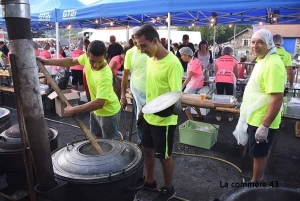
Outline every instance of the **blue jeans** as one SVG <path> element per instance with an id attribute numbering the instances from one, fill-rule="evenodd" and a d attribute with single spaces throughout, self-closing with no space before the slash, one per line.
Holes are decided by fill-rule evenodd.
<path id="1" fill-rule="evenodd" d="M 102 135 L 103 138 L 112 139 L 119 139 L 119 133 L 118 135 L 119 129 L 119 125 L 121 113 L 121 109 L 120 111 L 115 114 L 116 115 L 108 116 L 102 116 L 102 117 L 97 115 L 93 112 L 90 113 L 90 129 L 92 134 L 95 135 Z"/>
<path id="2" fill-rule="evenodd" d="M 136 123 L 137 138 L 137 144 L 141 144 L 142 140 L 143 132 L 142 128 L 142 124 L 138 125 Z M 134 118 L 136 118 L 136 114 L 137 110 L 136 103 L 133 97 L 133 104 Z"/>

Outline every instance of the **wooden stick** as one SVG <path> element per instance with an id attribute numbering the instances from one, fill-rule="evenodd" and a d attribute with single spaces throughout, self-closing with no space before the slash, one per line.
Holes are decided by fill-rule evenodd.
<path id="1" fill-rule="evenodd" d="M 216 107 L 233 108 L 237 105 L 231 104 L 223 104 L 213 103 L 212 100 L 206 100 L 203 102 L 201 102 L 200 98 L 200 94 L 187 94 L 185 93 L 182 95 L 181 102 L 184 106 L 185 105 L 202 108 L 215 109 Z"/>
<path id="2" fill-rule="evenodd" d="M 214 110 L 226 112 L 235 113 L 239 114 L 240 113 L 240 109 L 236 108 L 232 108 L 220 107 L 216 107 L 216 109 Z"/>
<path id="3" fill-rule="evenodd" d="M 41 61 L 37 60 L 37 64 L 42 73 L 44 74 L 47 80 L 56 93 L 57 93 L 60 100 L 66 103 L 66 105 L 70 106 L 69 102 L 61 92 L 60 88 L 59 88 L 54 80 L 42 63 Z M 79 118 L 77 114 L 76 114 L 72 116 L 78 125 L 80 127 L 84 134 L 91 144 L 96 150 L 100 155 L 105 153 L 103 150 L 91 134 L 85 125 Z"/>

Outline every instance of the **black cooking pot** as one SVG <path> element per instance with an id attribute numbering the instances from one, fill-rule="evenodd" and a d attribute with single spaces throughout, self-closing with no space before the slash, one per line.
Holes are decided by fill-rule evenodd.
<path id="1" fill-rule="evenodd" d="M 57 187 L 47 192 L 41 192 L 36 186 L 36 191 L 43 197 L 56 201 L 67 201 L 71 200 L 82 201 L 97 201 L 101 200 L 106 201 L 133 201 L 136 193 L 143 185 L 143 170 L 144 158 L 142 152 L 135 144 L 125 141 L 102 139 L 97 139 L 97 141 L 106 154 L 98 155 L 88 141 L 79 141 L 69 144 L 65 147 L 52 153 L 52 158 L 54 171 L 57 182 Z"/>
<path id="2" fill-rule="evenodd" d="M 231 191 L 226 194 L 221 198 L 216 200 L 223 201 L 284 201 L 300 200 L 300 190 L 291 188 L 283 187 L 270 187 L 270 183 L 266 183 L 267 187 L 247 188 L 241 188 L 235 189 Z M 275 185 L 273 181 L 272 183 L 273 186 Z"/>
<path id="3" fill-rule="evenodd" d="M 0 133 L 1 133 L 7 129 L 11 127 L 10 115 L 10 111 L 9 110 L 4 108 L 0 108 Z"/>
<path id="4" fill-rule="evenodd" d="M 0 168 L 0 173 L 1 171 L 8 172 L 21 172 L 25 171 L 25 168 L 23 156 L 22 143 L 20 133 L 19 125 L 17 124 L 16 124 L 0 134 L 0 159 L 1 163 Z M 54 128 L 50 127 L 49 129 L 47 126 L 46 131 L 50 141 L 50 147 L 51 151 L 53 151 L 58 148 L 58 131 Z"/>

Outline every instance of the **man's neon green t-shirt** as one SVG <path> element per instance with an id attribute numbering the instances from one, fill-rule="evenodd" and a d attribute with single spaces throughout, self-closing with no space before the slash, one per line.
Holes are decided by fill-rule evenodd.
<path id="1" fill-rule="evenodd" d="M 285 50 L 281 48 L 277 48 L 276 50 L 276 54 L 278 54 L 282 60 L 284 64 L 285 67 L 290 66 L 292 66 L 292 61 L 291 54 L 286 51 Z"/>
<path id="2" fill-rule="evenodd" d="M 146 103 L 147 103 L 161 95 L 171 91 L 181 91 L 182 78 L 183 74 L 183 69 L 181 64 L 177 57 L 171 52 L 166 56 L 166 57 L 160 60 L 156 61 L 155 62 L 152 58 L 148 58 L 147 69 L 146 92 Z M 152 125 L 159 126 L 177 125 L 178 115 L 172 115 L 168 117 L 160 117 L 156 115 L 152 114 L 144 114 L 144 117 L 147 122 Z"/>
<path id="3" fill-rule="evenodd" d="M 105 67 L 98 71 L 92 70 L 87 54 L 84 54 L 78 57 L 78 62 L 81 63 L 79 64 L 84 66 L 85 70 L 86 78 L 88 86 L 92 101 L 96 99 L 104 99 L 105 101 L 103 108 L 94 111 L 95 114 L 99 116 L 110 116 L 114 115 L 119 111 L 121 107 L 118 98 L 113 89 L 112 80 L 113 77 L 112 72 L 109 66 L 107 64 Z"/>
<path id="4" fill-rule="evenodd" d="M 131 72 L 131 76 L 130 78 L 131 82 L 130 82 L 133 86 L 135 88 L 142 91 L 145 91 L 146 85 L 146 77 L 147 59 L 147 55 L 140 52 L 136 46 L 134 46 L 134 47 L 128 50 L 125 57 L 124 65 L 124 69 L 130 70 Z"/>
<path id="5" fill-rule="evenodd" d="M 284 86 L 287 78 L 286 76 L 286 72 L 285 67 L 282 62 L 280 57 L 276 54 L 273 54 L 268 57 L 263 65 L 261 70 L 258 76 L 258 81 L 262 92 L 267 94 L 276 93 L 283 93 L 284 91 Z M 250 116 L 247 122 L 249 125 L 259 127 L 261 124 L 266 115 L 269 104 L 264 106 L 254 111 Z M 270 128 L 274 129 L 278 129 L 281 121 L 281 112 L 279 111 L 276 117 L 272 123 L 271 122 Z M 264 61 L 262 60 L 258 60 L 258 63 Z"/>

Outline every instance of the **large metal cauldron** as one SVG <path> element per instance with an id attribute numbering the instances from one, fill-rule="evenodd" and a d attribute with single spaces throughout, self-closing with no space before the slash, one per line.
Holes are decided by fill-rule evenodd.
<path id="1" fill-rule="evenodd" d="M 280 187 L 261 187 L 257 188 L 240 188 L 232 190 L 221 198 L 220 201 L 296 201 L 300 200 L 300 191 L 298 188 L 297 190 L 292 188 Z"/>
<path id="2" fill-rule="evenodd" d="M 57 183 L 57 187 L 47 192 L 40 192 L 37 185 L 36 190 L 41 196 L 52 199 L 54 201 L 67 201 L 71 200 L 82 201 L 133 201 L 136 193 L 143 186 L 143 170 L 144 158 L 142 152 L 137 146 L 132 143 L 125 141 L 102 139 L 97 139 L 97 141 L 106 154 L 98 155 L 88 141 L 79 141 L 69 144 L 65 147 L 53 153 L 52 156 L 53 166 Z"/>
<path id="3" fill-rule="evenodd" d="M 0 108 L 0 133 L 1 133 L 7 129 L 11 127 L 10 115 L 10 111 L 9 110 L 4 108 Z"/>
<path id="4" fill-rule="evenodd" d="M 5 172 L 13 172 L 11 173 L 20 172 L 25 172 L 25 168 L 23 156 L 22 143 L 20 133 L 19 125 L 17 124 L 16 124 L 0 134 L 0 159 L 1 163 L 0 168 L 0 172 L 4 171 Z M 57 150 L 58 146 L 58 131 L 54 128 L 50 127 L 50 128 L 47 127 L 46 131 L 49 138 L 51 151 Z"/>

